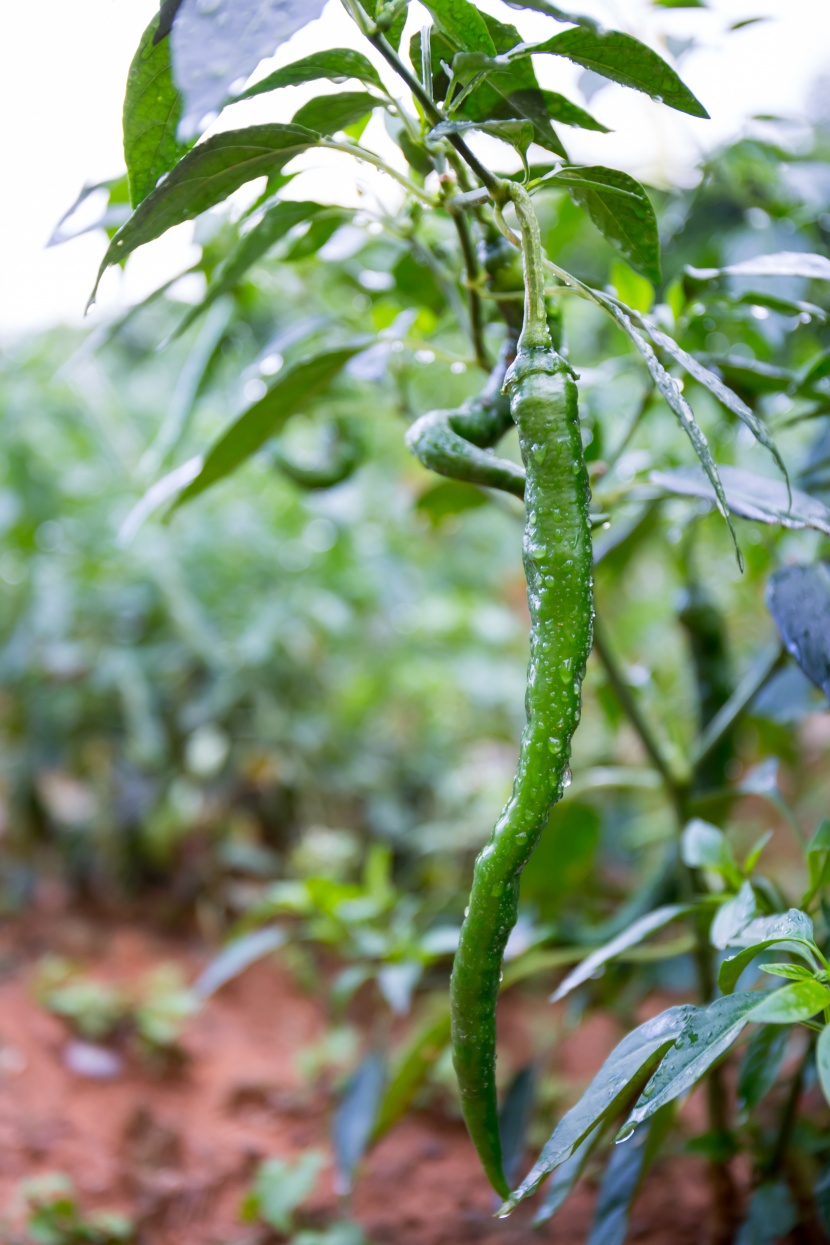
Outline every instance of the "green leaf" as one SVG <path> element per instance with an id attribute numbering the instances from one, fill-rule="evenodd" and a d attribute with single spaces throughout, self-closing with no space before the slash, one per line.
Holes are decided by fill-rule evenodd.
<path id="1" fill-rule="evenodd" d="M 684 828 L 681 841 L 681 852 L 684 863 L 692 868 L 707 868 L 722 874 L 733 885 L 740 886 L 742 879 L 730 848 L 724 835 L 718 828 L 699 818 L 695 818 L 688 822 Z"/>
<path id="2" fill-rule="evenodd" d="M 326 1161 L 323 1155 L 315 1151 L 306 1151 L 293 1164 L 276 1158 L 267 1160 L 259 1166 L 253 1183 L 251 1200 L 255 1212 L 263 1222 L 276 1231 L 287 1234 L 291 1231 L 294 1211 L 310 1196 L 316 1186 L 318 1174 Z"/>
<path id="3" fill-rule="evenodd" d="M 650 281 L 633 270 L 630 266 L 619 259 L 614 259 L 611 266 L 611 281 L 621 301 L 629 308 L 639 312 L 649 312 L 654 302 L 654 289 Z"/>
<path id="4" fill-rule="evenodd" d="M 212 0 L 208 5 L 199 0 L 183 0 L 172 29 L 172 55 L 175 80 L 185 99 L 185 112 L 181 127 L 187 137 L 194 137 L 220 110 L 234 90 L 240 88 L 262 59 L 272 56 L 287 39 L 322 13 L 325 0 L 270 0 L 269 4 L 256 0 Z"/>
<path id="5" fill-rule="evenodd" d="M 475 509 L 489 504 L 488 498 L 482 489 L 457 480 L 445 480 L 425 489 L 418 498 L 415 508 L 426 516 L 433 526 L 439 527 L 447 518 L 471 509 Z"/>
<path id="6" fill-rule="evenodd" d="M 751 430 L 757 441 L 769 451 L 787 481 L 787 469 L 774 441 L 765 424 L 740 397 L 736 394 L 714 373 L 680 347 L 673 338 L 646 323 L 645 327 L 656 344 L 671 354 L 696 381 L 704 386 L 716 397 L 719 402 L 739 418 Z"/>
<path id="7" fill-rule="evenodd" d="M 481 52 L 489 56 L 496 55 L 496 48 L 489 33 L 483 16 L 469 0 L 425 0 L 425 6 L 438 24 L 461 49 L 467 52 Z"/>
<path id="8" fill-rule="evenodd" d="M 450 1039 L 450 1016 L 448 1007 L 444 1000 L 437 1015 L 431 1016 L 416 1030 L 393 1068 L 380 1103 L 372 1134 L 373 1142 L 379 1140 L 408 1110 L 438 1059 L 447 1047 Z"/>
<path id="9" fill-rule="evenodd" d="M 524 158 L 528 148 L 534 140 L 534 127 L 530 121 L 518 119 L 507 119 L 495 121 L 445 120 L 441 122 L 430 131 L 429 138 L 439 139 L 454 133 L 464 133 L 470 130 L 485 132 L 516 148 Z"/>
<path id="10" fill-rule="evenodd" d="M 297 225 L 313 219 L 323 212 L 329 211 L 324 206 L 308 201 L 282 201 L 267 210 L 260 221 L 241 238 L 217 270 L 202 300 L 189 311 L 176 330 L 175 337 L 180 335 L 219 298 L 233 290 L 248 270 Z"/>
<path id="11" fill-rule="evenodd" d="M 292 124 L 327 135 L 347 129 L 367 116 L 382 103 L 376 97 L 366 92 L 343 92 L 315 98 L 302 105 L 292 118 Z"/>
<path id="12" fill-rule="evenodd" d="M 746 947 L 765 939 L 784 939 L 791 938 L 812 943 L 814 939 L 813 923 L 808 915 L 799 909 L 791 908 L 785 913 L 755 918 L 736 935 L 732 945 Z"/>
<path id="13" fill-rule="evenodd" d="M 680 917 L 688 914 L 691 910 L 688 905 L 667 905 L 657 909 L 636 921 L 610 941 L 590 954 L 570 973 L 564 979 L 550 997 L 550 1002 L 557 1002 L 586 981 L 601 967 L 620 953 L 637 944 L 654 932 Z"/>
<path id="14" fill-rule="evenodd" d="M 333 1139 L 339 1182 L 339 1193 L 344 1194 L 351 1190 L 355 1172 L 368 1147 L 372 1137 L 386 1082 L 386 1066 L 379 1052 L 372 1052 L 360 1064 L 348 1083 L 335 1115 L 333 1123 Z"/>
<path id="15" fill-rule="evenodd" d="M 175 507 L 180 506 L 228 475 L 263 446 L 268 439 L 280 430 L 291 416 L 306 408 L 311 400 L 326 390 L 348 361 L 367 345 L 362 343 L 334 348 L 303 360 L 281 372 L 270 390 L 257 402 L 241 414 L 208 450 L 198 473 L 179 494 Z"/>
<path id="16" fill-rule="evenodd" d="M 669 65 L 655 52 L 630 35 L 614 31 L 597 32 L 581 27 L 561 33 L 541 44 L 527 45 L 528 53 L 538 54 L 542 53 L 563 56 L 613 81 L 642 92 L 675 109 L 697 117 L 708 118 L 707 111 Z"/>
<path id="17" fill-rule="evenodd" d="M 788 369 L 737 356 L 715 357 L 710 360 L 717 368 L 719 373 L 731 384 L 750 394 L 778 393 L 790 391 L 797 383 L 797 378 L 794 372 Z"/>
<path id="18" fill-rule="evenodd" d="M 352 78 L 382 89 L 382 82 L 376 69 L 366 56 L 356 50 L 344 48 L 335 48 L 314 53 L 274 71 L 242 92 L 237 98 L 243 100 L 284 87 L 321 79 L 342 82 Z"/>
<path id="19" fill-rule="evenodd" d="M 810 566 L 786 566 L 776 571 L 770 578 L 767 590 L 767 605 L 786 648 L 808 678 L 830 699 L 830 567 L 823 562 Z"/>
<path id="20" fill-rule="evenodd" d="M 830 1026 L 825 1025 L 819 1036 L 816 1047 L 816 1067 L 821 1088 L 827 1102 L 830 1103 Z"/>
<path id="21" fill-rule="evenodd" d="M 578 25 L 599 33 L 604 29 L 600 22 L 588 16 L 573 13 L 549 2 L 551 0 L 506 0 L 507 5 L 514 9 L 526 9 L 542 13 L 559 22 Z"/>
<path id="22" fill-rule="evenodd" d="M 569 166 L 545 179 L 547 186 L 553 183 L 566 185 L 574 201 L 585 210 L 609 242 L 639 271 L 655 284 L 661 281 L 660 246 L 654 210 L 642 185 L 627 174 L 601 166 Z"/>
<path id="23" fill-rule="evenodd" d="M 557 1167 L 532 1222 L 534 1228 L 541 1227 L 552 1219 L 567 1199 L 583 1172 L 602 1135 L 601 1125 L 587 1135 L 570 1157 Z"/>
<path id="24" fill-rule="evenodd" d="M 830 882 L 830 819 L 824 819 L 819 825 L 815 834 L 806 848 L 806 854 L 810 883 L 810 889 L 807 896 L 808 900 L 823 886 Z M 801 907 L 806 906 L 803 899 Z"/>
<path id="25" fill-rule="evenodd" d="M 738 1109 L 743 1116 L 751 1113 L 774 1086 L 784 1058 L 790 1035 L 786 1029 L 776 1025 L 760 1026 L 751 1036 L 739 1070 L 738 1083 Z"/>
<path id="26" fill-rule="evenodd" d="M 509 1085 L 499 1110 L 499 1131 L 502 1154 L 503 1168 L 508 1185 L 512 1184 L 525 1152 L 528 1131 L 537 1094 L 538 1077 L 535 1065 L 531 1064 L 517 1071 Z"/>
<path id="27" fill-rule="evenodd" d="M 587 1245 L 623 1245 L 628 1235 L 630 1215 L 633 1204 L 647 1170 L 653 1147 L 649 1144 L 652 1139 L 651 1134 L 657 1121 L 651 1121 L 650 1125 L 638 1130 L 626 1145 L 614 1146 L 602 1177 Z"/>
<path id="28" fill-rule="evenodd" d="M 774 1245 L 786 1239 L 799 1220 L 799 1215 L 787 1184 L 783 1180 L 759 1185 L 753 1192 L 749 1202 L 748 1213 L 735 1239 L 735 1245 Z"/>
<path id="29" fill-rule="evenodd" d="M 811 1018 L 830 1004 L 830 989 L 816 980 L 812 979 L 807 981 L 795 982 L 767 994 L 750 1012 L 749 1018 L 759 1023 L 774 1024 L 791 1024 L 800 1022 Z"/>
<path id="30" fill-rule="evenodd" d="M 758 992 L 748 991 L 720 998 L 703 1008 L 694 1008 L 683 1029 L 649 1081 L 617 1136 L 618 1141 L 622 1141 L 663 1106 L 688 1092 L 734 1042 L 743 1030 L 752 1012 L 759 1004 Z"/>
<path id="31" fill-rule="evenodd" d="M 801 955 L 812 969 L 816 967 L 809 941 L 796 938 L 772 937 L 758 942 L 746 948 L 734 956 L 728 958 L 721 963 L 718 975 L 718 986 L 725 995 L 731 994 L 746 967 L 761 953 L 772 947 L 787 951 L 795 955 Z"/>
<path id="32" fill-rule="evenodd" d="M 158 237 L 174 226 L 191 219 L 221 202 L 246 182 L 278 171 L 291 159 L 315 144 L 317 135 L 296 125 L 266 124 L 217 134 L 196 146 L 180 161 L 159 186 L 142 201 L 129 219 L 116 233 L 102 261 L 90 301 L 94 300 L 101 277 L 110 265 L 121 262 L 138 247 Z"/>
<path id="33" fill-rule="evenodd" d="M 59 219 L 46 244 L 47 247 L 57 246 L 96 229 L 103 229 L 109 236 L 129 219 L 130 213 L 128 178 L 124 175 L 120 177 L 97 183 L 85 185 L 75 200 Z M 106 202 L 99 215 L 92 220 L 86 219 L 81 223 L 73 224 L 75 214 L 84 202 L 92 195 L 100 191 L 106 191 Z"/>
<path id="34" fill-rule="evenodd" d="M 726 504 L 735 515 L 751 520 L 792 529 L 811 528 L 830 535 L 830 510 L 820 501 L 797 489 L 791 489 L 791 504 L 786 484 L 736 467 L 721 467 L 719 470 Z M 671 494 L 715 500 L 714 491 L 710 483 L 696 467 L 684 467 L 670 470 L 650 472 L 649 480 Z"/>
<path id="35" fill-rule="evenodd" d="M 785 963 L 764 963 L 761 967 L 763 972 L 771 975 L 785 978 L 791 980 L 801 980 L 812 979 L 813 974 L 804 966 Z"/>
<path id="36" fill-rule="evenodd" d="M 541 94 L 548 116 L 558 122 L 575 127 L 602 133 L 610 133 L 609 129 L 590 114 L 561 94 L 547 90 L 542 90 Z"/>
<path id="37" fill-rule="evenodd" d="M 830 280 L 830 259 L 823 255 L 803 252 L 780 252 L 738 262 L 721 268 L 699 269 L 688 267 L 685 272 L 696 280 L 710 281 L 723 276 L 799 277 L 807 279 Z"/>
<path id="38" fill-rule="evenodd" d="M 719 512 L 726 521 L 733 543 L 739 567 L 743 570 L 744 562 L 730 517 L 725 494 L 718 468 L 715 463 L 705 435 L 695 420 L 694 414 L 673 377 L 668 373 L 657 358 L 651 346 L 636 329 L 624 311 L 613 302 L 594 293 L 597 302 L 608 311 L 639 351 L 658 390 L 677 417 L 681 426 L 689 438 L 706 475 L 711 483 Z"/>
<path id="39" fill-rule="evenodd" d="M 736 895 L 721 905 L 713 919 L 710 931 L 710 939 L 712 946 L 719 950 L 723 950 L 731 944 L 754 917 L 756 912 L 756 901 L 753 887 L 749 881 L 744 881 Z"/>
<path id="40" fill-rule="evenodd" d="M 192 987 L 193 992 L 201 1002 L 213 995 L 223 986 L 240 975 L 248 967 L 284 944 L 286 940 L 286 933 L 281 927 L 269 926 L 244 934 L 228 943 L 202 972 Z"/>
<path id="41" fill-rule="evenodd" d="M 631 1032 L 617 1045 L 578 1102 L 559 1122 L 527 1177 L 503 1204 L 497 1213 L 503 1217 L 534 1191 L 548 1174 L 571 1156 L 583 1140 L 603 1121 L 617 1115 L 638 1092 L 697 1010 L 686 1004 L 669 1009 Z"/>
<path id="42" fill-rule="evenodd" d="M 177 129 L 182 109 L 181 97 L 174 84 L 171 70 L 169 39 L 156 43 L 155 36 L 160 25 L 158 15 L 145 30 L 129 70 L 123 108 L 123 140 L 132 207 L 136 207 L 155 187 L 160 177 L 169 172 L 188 149 L 188 145 L 178 140 Z"/>

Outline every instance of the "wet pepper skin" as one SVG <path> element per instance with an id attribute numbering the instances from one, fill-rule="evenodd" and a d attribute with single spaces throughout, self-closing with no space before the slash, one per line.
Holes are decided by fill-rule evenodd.
<path id="1" fill-rule="evenodd" d="M 523 549 L 531 627 L 526 703 L 527 717 L 512 794 L 475 865 L 473 885 L 455 959 L 451 984 L 453 1054 L 466 1124 L 492 1185 L 503 1196 L 509 1191 L 502 1169 L 495 1076 L 496 1044 L 495 1014 L 504 949 L 517 917 L 520 875 L 546 824 L 551 809 L 568 783 L 571 740 L 581 712 L 581 685 L 592 641 L 592 547 L 588 512 L 590 492 L 579 427 L 576 386 L 567 364 L 552 348 L 537 319 L 536 331 L 526 332 L 504 384 L 518 432 L 526 473 L 525 496 L 526 516 Z"/>

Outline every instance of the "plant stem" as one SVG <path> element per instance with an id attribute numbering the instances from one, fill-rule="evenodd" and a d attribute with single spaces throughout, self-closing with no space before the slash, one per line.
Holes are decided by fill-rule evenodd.
<path id="1" fill-rule="evenodd" d="M 461 212 L 449 208 L 456 229 L 464 261 L 466 283 L 468 291 L 470 327 L 470 335 L 477 363 L 484 371 L 489 372 L 492 366 L 487 354 L 483 331 L 482 303 L 477 286 L 481 274 L 477 256 L 472 240 L 467 220 Z"/>
<path id="2" fill-rule="evenodd" d="M 695 744 L 691 757 L 692 768 L 697 768 L 728 732 L 768 680 L 784 664 L 786 653 L 781 644 L 777 643 L 762 653 L 738 685 L 734 692 L 718 712 L 709 722 Z"/>
<path id="3" fill-rule="evenodd" d="M 318 142 L 317 146 L 351 155 L 372 165 L 393 178 L 408 192 L 425 205 L 433 208 L 437 206 L 437 202 L 435 198 L 373 152 L 356 143 L 340 142 L 333 139 L 323 138 Z"/>

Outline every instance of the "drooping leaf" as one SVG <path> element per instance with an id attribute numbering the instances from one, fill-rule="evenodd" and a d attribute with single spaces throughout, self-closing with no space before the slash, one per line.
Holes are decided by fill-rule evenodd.
<path id="1" fill-rule="evenodd" d="M 732 385 L 749 395 L 787 392 L 797 384 L 796 374 L 789 369 L 735 355 L 723 357 L 714 357 L 711 361 L 721 375 Z"/>
<path id="2" fill-rule="evenodd" d="M 718 468 L 715 463 L 705 435 L 695 419 L 694 414 L 673 377 L 668 373 L 657 358 L 651 346 L 637 330 L 626 313 L 611 300 L 598 296 L 596 300 L 613 318 L 639 351 L 659 392 L 677 417 L 681 426 L 689 438 L 706 475 L 712 486 L 719 512 L 726 521 L 732 540 L 739 566 L 743 570 L 743 559 L 729 513 L 724 490 Z"/>
<path id="3" fill-rule="evenodd" d="M 458 133 L 464 133 L 471 129 L 487 133 L 516 148 L 521 154 L 523 158 L 534 138 L 534 127 L 529 121 L 517 119 L 475 121 L 450 119 L 440 122 L 430 133 L 429 138 L 439 138 Z"/>
<path id="4" fill-rule="evenodd" d="M 767 590 L 767 605 L 786 648 L 808 678 L 830 699 L 830 569 L 824 562 L 809 566 L 784 566 L 770 577 Z"/>
<path id="5" fill-rule="evenodd" d="M 123 133 L 124 151 L 129 180 L 131 204 L 134 208 L 154 189 L 160 177 L 169 172 L 188 149 L 188 145 L 179 140 L 177 131 L 182 109 L 181 97 L 173 81 L 170 60 L 170 40 L 156 41 L 159 24 L 158 15 L 146 28 L 129 70 L 123 108 Z"/>
<path id="6" fill-rule="evenodd" d="M 309 101 L 300 107 L 292 119 L 292 124 L 327 135 L 346 129 L 358 122 L 371 113 L 381 103 L 376 97 L 366 92 L 344 92 L 317 97 Z"/>
<path id="7" fill-rule="evenodd" d="M 653 208 L 642 186 L 628 174 L 601 166 L 569 166 L 546 179 L 547 184 L 566 184 L 572 197 L 588 213 L 594 223 L 612 245 L 639 271 L 655 284 L 661 280 L 660 247 L 656 219 Z"/>
<path id="8" fill-rule="evenodd" d="M 175 503 L 177 507 L 190 500 L 229 474 L 264 445 L 267 440 L 281 429 L 290 417 L 306 407 L 312 399 L 327 389 L 342 369 L 367 343 L 360 343 L 334 348 L 305 359 L 283 370 L 267 393 L 238 417 L 206 453 L 200 471 L 183 490 Z"/>
<path id="9" fill-rule="evenodd" d="M 768 993 L 752 1010 L 748 1018 L 761 1023 L 770 1024 L 795 1024 L 811 1018 L 830 1005 L 830 988 L 814 979 L 795 982 Z"/>
<path id="10" fill-rule="evenodd" d="M 595 32 L 583 26 L 563 32 L 540 44 L 527 45 L 528 52 L 563 56 L 608 79 L 642 92 L 675 109 L 696 117 L 708 118 L 707 111 L 676 73 L 658 54 L 628 34 L 615 31 Z"/>
<path id="11" fill-rule="evenodd" d="M 809 942 L 797 938 L 774 937 L 761 940 L 744 949 L 737 954 L 726 959 L 721 964 L 718 975 L 718 985 L 724 994 L 731 994 L 745 969 L 758 955 L 772 947 L 797 955 L 801 955 L 810 966 L 815 968 L 816 964 L 811 951 Z"/>
<path id="12" fill-rule="evenodd" d="M 503 1204 L 497 1214 L 506 1215 L 534 1191 L 548 1174 L 571 1156 L 583 1140 L 603 1121 L 617 1115 L 638 1092 L 697 1010 L 687 1005 L 681 1005 L 667 1010 L 628 1034 L 613 1050 L 579 1101 L 559 1122 L 527 1177 Z"/>
<path id="13" fill-rule="evenodd" d="M 636 921 L 609 942 L 586 957 L 559 985 L 551 996 L 550 1001 L 557 1002 L 586 981 L 600 968 L 623 951 L 638 944 L 651 934 L 676 919 L 687 914 L 691 909 L 686 905 L 667 905 L 657 909 Z"/>
<path id="14" fill-rule="evenodd" d="M 386 1065 L 380 1053 L 372 1052 L 362 1061 L 346 1086 L 345 1092 L 335 1114 L 333 1124 L 333 1139 L 338 1178 L 338 1191 L 343 1195 L 351 1190 L 355 1172 L 367 1149 L 373 1133 L 386 1081 Z"/>
<path id="15" fill-rule="evenodd" d="M 688 274 L 696 280 L 713 280 L 722 276 L 759 277 L 799 277 L 807 279 L 830 280 L 830 260 L 826 256 L 803 252 L 781 252 L 745 260 L 720 268 L 703 269 L 687 268 Z"/>
<path id="16" fill-rule="evenodd" d="M 646 328 L 655 343 L 674 357 L 689 374 L 699 383 L 703 385 L 716 397 L 719 402 L 739 418 L 751 430 L 757 441 L 770 452 L 783 475 L 787 479 L 787 470 L 775 443 L 765 424 L 746 403 L 725 384 L 720 377 L 681 348 L 673 338 L 646 323 Z"/>
<path id="17" fill-rule="evenodd" d="M 479 52 L 492 57 L 496 54 L 496 49 L 489 33 L 483 16 L 470 0 L 425 0 L 425 6 L 438 24 L 461 49 L 467 52 Z"/>
<path id="18" fill-rule="evenodd" d="M 688 1092 L 735 1041 L 747 1023 L 750 1014 L 764 998 L 756 992 L 748 991 L 716 999 L 706 1007 L 693 1009 L 682 1031 L 647 1084 L 618 1135 L 618 1140 L 624 1139 L 662 1107 Z"/>
<path id="19" fill-rule="evenodd" d="M 587 1245 L 623 1245 L 628 1235 L 629 1223 L 632 1206 L 648 1167 L 650 1133 L 655 1123 L 651 1121 L 649 1125 L 638 1130 L 626 1144 L 614 1147 L 602 1177 Z"/>
<path id="20" fill-rule="evenodd" d="M 203 971 L 192 987 L 194 993 L 202 1002 L 214 994 L 223 986 L 238 976 L 247 968 L 284 944 L 286 940 L 286 932 L 281 927 L 271 926 L 244 934 L 228 943 Z"/>
<path id="21" fill-rule="evenodd" d="M 527 1132 L 531 1120 L 537 1092 L 538 1076 L 535 1065 L 531 1064 L 518 1071 L 510 1083 L 499 1111 L 499 1129 L 505 1177 L 509 1185 L 513 1182 L 522 1161 L 527 1141 Z"/>
<path id="22" fill-rule="evenodd" d="M 769 479 L 740 468 L 726 466 L 719 469 L 726 503 L 733 513 L 747 519 L 794 529 L 811 528 L 830 535 L 830 509 L 816 499 L 796 488 L 791 491 L 792 498 L 791 505 L 786 485 L 782 481 Z M 665 471 L 653 471 L 649 477 L 654 484 L 670 493 L 714 500 L 714 491 L 710 483 L 696 467 L 684 467 Z"/>
<path id="23" fill-rule="evenodd" d="M 735 1245 L 775 1245 L 786 1238 L 798 1222 L 798 1213 L 788 1186 L 784 1181 L 762 1183 L 754 1190 L 750 1199 L 747 1216 L 735 1237 Z"/>
<path id="24" fill-rule="evenodd" d="M 102 261 L 90 301 L 94 300 L 100 278 L 110 265 L 121 262 L 138 247 L 158 237 L 174 226 L 192 219 L 225 199 L 242 185 L 258 177 L 278 172 L 290 159 L 313 146 L 318 139 L 314 133 L 295 125 L 267 124 L 216 134 L 190 151 L 175 167 L 156 189 L 141 202 L 127 222 L 116 233 Z"/>
<path id="25" fill-rule="evenodd" d="M 816 1047 L 816 1068 L 821 1088 L 827 1102 L 830 1103 L 830 1026 L 825 1025 L 818 1039 Z"/>
<path id="26" fill-rule="evenodd" d="M 266 211 L 261 220 L 243 236 L 230 252 L 214 275 L 202 300 L 190 309 L 176 330 L 177 336 L 183 332 L 219 298 L 233 290 L 248 270 L 297 225 L 313 219 L 327 209 L 322 205 L 307 201 L 294 201 L 287 200 L 278 203 Z"/>
<path id="27" fill-rule="evenodd" d="M 783 1061 L 790 1035 L 786 1028 L 776 1025 L 760 1026 L 751 1036 L 739 1070 L 738 1083 L 738 1107 L 741 1114 L 749 1114 L 755 1109 L 775 1084 Z"/>
<path id="28" fill-rule="evenodd" d="M 555 1169 L 532 1222 L 534 1228 L 540 1227 L 551 1220 L 566 1201 L 580 1177 L 602 1135 L 602 1126 L 600 1125 L 587 1135 L 570 1157 Z"/>
<path id="29" fill-rule="evenodd" d="M 372 1140 L 376 1141 L 388 1131 L 406 1113 L 436 1062 L 448 1045 L 450 1037 L 450 1019 L 449 1008 L 444 1004 L 435 1016 L 431 1016 L 415 1032 L 393 1068 L 379 1108 L 373 1131 Z"/>
<path id="30" fill-rule="evenodd" d="M 185 138 L 196 136 L 222 107 L 233 92 L 240 89 L 261 60 L 274 54 L 281 44 L 322 13 L 325 0 L 212 0 L 208 5 L 201 0 L 183 0 L 172 29 L 172 57 L 175 81 L 184 98 L 185 106 L 181 129 Z"/>
<path id="31" fill-rule="evenodd" d="M 275 71 L 244 90 L 237 98 L 248 99 L 284 87 L 321 79 L 342 82 L 352 78 L 382 89 L 382 84 L 379 74 L 367 57 L 357 50 L 345 48 L 333 48 L 313 53 Z"/>

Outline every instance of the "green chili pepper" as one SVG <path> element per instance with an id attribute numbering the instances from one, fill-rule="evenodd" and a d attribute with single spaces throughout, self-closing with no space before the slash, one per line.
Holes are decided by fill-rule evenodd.
<path id="1" fill-rule="evenodd" d="M 307 461 L 297 458 L 279 438 L 274 442 L 271 454 L 272 463 L 283 474 L 300 487 L 307 490 L 319 490 L 333 487 L 350 477 L 363 460 L 365 447 L 353 420 L 342 414 L 337 414 L 327 423 L 321 443 L 313 458 Z"/>
<path id="2" fill-rule="evenodd" d="M 526 471 L 525 498 L 526 518 L 523 551 L 531 619 L 530 654 L 526 700 L 527 717 L 513 791 L 489 841 L 477 858 L 470 898 L 454 963 L 451 984 L 452 1044 L 465 1121 L 491 1185 L 503 1196 L 508 1190 L 502 1166 L 495 1073 L 496 1039 L 495 1016 L 503 953 L 517 914 L 520 874 L 542 832 L 550 810 L 568 784 L 570 745 L 581 712 L 581 685 L 592 640 L 592 546 L 588 511 L 590 494 L 578 419 L 576 386 L 567 363 L 553 349 L 546 318 L 539 226 L 526 191 L 512 183 L 509 188 L 521 224 L 525 280 L 524 322 L 516 358 L 505 379 Z"/>

